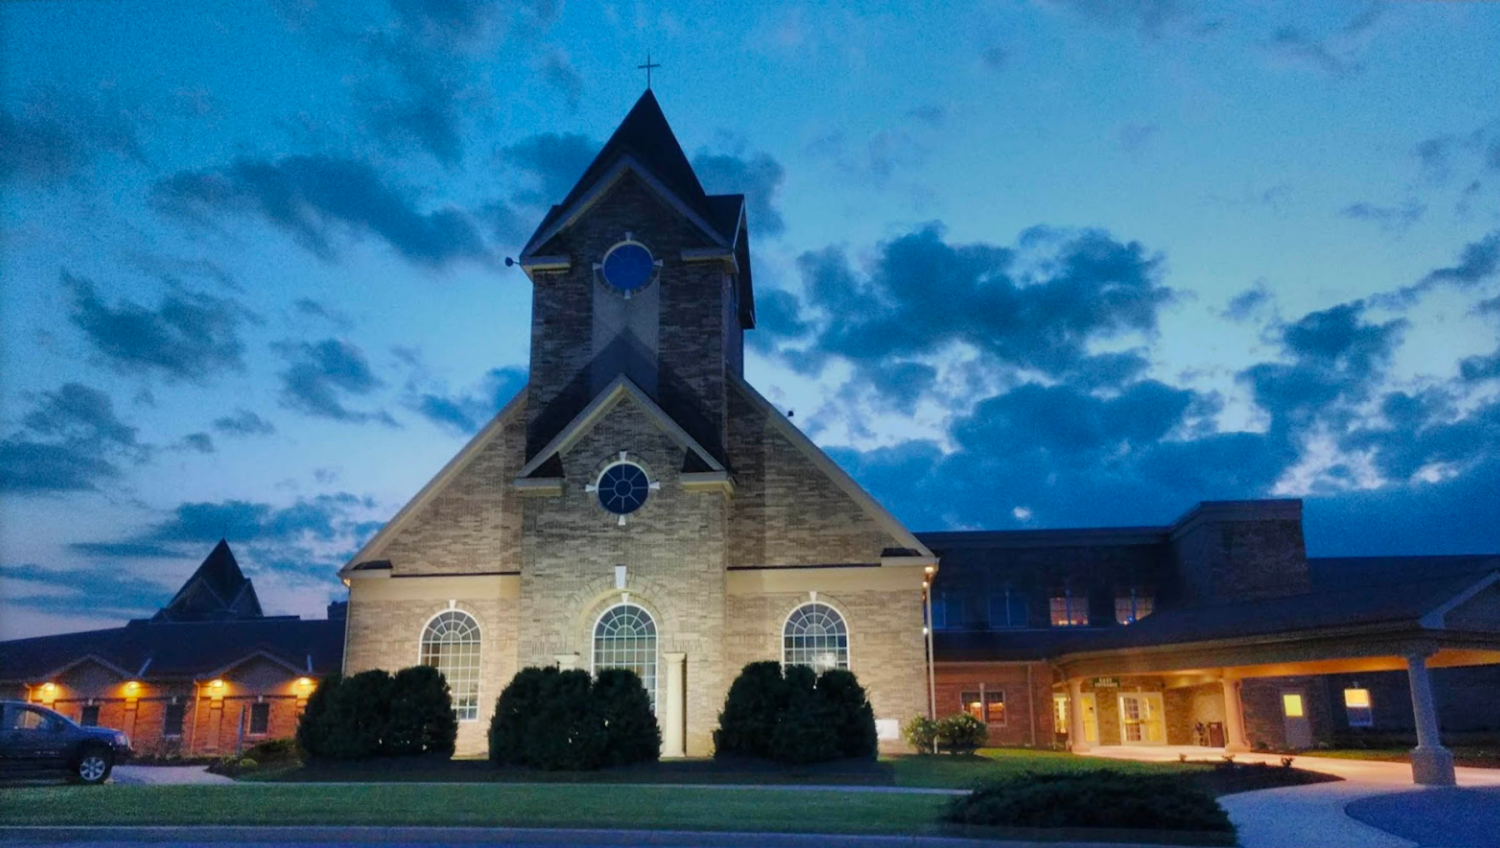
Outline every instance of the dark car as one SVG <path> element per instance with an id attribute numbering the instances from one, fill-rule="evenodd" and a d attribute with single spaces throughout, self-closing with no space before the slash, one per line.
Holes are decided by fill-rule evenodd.
<path id="1" fill-rule="evenodd" d="M 129 757 L 131 753 L 129 737 L 121 731 L 104 728 L 82 726 L 54 711 L 39 705 L 13 701 L 0 701 L 0 770 L 6 778 L 29 777 L 60 773 L 72 780 L 88 784 L 99 784 L 107 779 L 116 763 Z"/>

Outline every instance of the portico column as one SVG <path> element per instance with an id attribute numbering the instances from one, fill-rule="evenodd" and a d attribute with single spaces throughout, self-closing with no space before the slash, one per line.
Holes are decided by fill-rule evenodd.
<path id="1" fill-rule="evenodd" d="M 1229 753 L 1250 751 L 1246 741 L 1240 692 L 1240 680 L 1225 676 L 1220 679 L 1223 693 L 1225 717 L 1225 751 Z"/>
<path id="2" fill-rule="evenodd" d="M 1068 680 L 1069 694 L 1069 746 L 1071 751 L 1075 753 L 1085 753 L 1090 750 L 1085 737 L 1083 707 L 1082 700 L 1081 679 L 1074 678 Z"/>
<path id="3" fill-rule="evenodd" d="M 1453 756 L 1441 743 L 1439 722 L 1426 661 L 1426 654 L 1414 653 L 1406 657 L 1418 744 L 1411 754 L 1414 783 L 1426 785 L 1453 786 L 1456 782 Z"/>
<path id="4" fill-rule="evenodd" d="M 664 710 L 662 757 L 685 757 L 685 652 L 664 652 L 663 656 L 666 666 L 666 688 Z"/>

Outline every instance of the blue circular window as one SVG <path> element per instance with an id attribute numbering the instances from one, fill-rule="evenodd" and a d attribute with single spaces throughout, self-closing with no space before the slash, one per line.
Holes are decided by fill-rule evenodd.
<path id="1" fill-rule="evenodd" d="M 605 281 L 613 287 L 624 292 L 634 292 L 644 287 L 650 283 L 655 273 L 655 263 L 651 253 L 646 247 L 636 242 L 626 241 L 615 246 L 606 255 L 602 264 L 602 271 Z"/>
<path id="2" fill-rule="evenodd" d="M 638 510 L 647 499 L 650 489 L 650 485 L 646 472 L 639 466 L 627 462 L 614 464 L 606 469 L 600 477 L 597 487 L 597 492 L 601 505 L 611 513 L 622 516 Z"/>

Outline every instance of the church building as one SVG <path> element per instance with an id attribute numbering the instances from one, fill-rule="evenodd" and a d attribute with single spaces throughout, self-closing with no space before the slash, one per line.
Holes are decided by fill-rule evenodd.
<path id="1" fill-rule="evenodd" d="M 899 723 L 929 707 L 923 587 L 937 564 L 932 552 L 783 416 L 743 376 L 744 333 L 756 326 L 752 261 L 743 195 L 707 195 L 648 89 L 573 188 L 543 219 L 517 261 L 533 283 L 530 383 L 340 571 L 350 589 L 345 667 L 348 673 L 431 661 L 446 673 L 460 718 L 458 753 L 483 753 L 494 700 L 520 667 L 551 665 L 588 670 L 628 666 L 644 680 L 663 730 L 664 756 L 707 755 L 727 689 L 744 664 L 761 659 L 853 670 L 868 690 L 883 746 L 899 745 Z"/>

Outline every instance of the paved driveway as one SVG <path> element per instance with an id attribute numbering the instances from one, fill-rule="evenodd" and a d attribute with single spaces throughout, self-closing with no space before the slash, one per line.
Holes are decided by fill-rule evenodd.
<path id="1" fill-rule="evenodd" d="M 1420 845 L 1438 848 L 1500 848 L 1500 769 L 1459 768 L 1455 771 L 1461 790 L 1413 786 L 1409 764 L 1297 756 L 1293 766 L 1340 776 L 1344 781 L 1242 793 L 1221 797 L 1220 801 L 1239 831 L 1242 848 L 1415 848 Z M 1217 760 L 1222 753 L 1214 749 L 1183 747 L 1120 747 L 1097 748 L 1091 755 L 1109 758 L 1165 762 L 1176 761 L 1181 752 L 1192 758 Z M 1234 761 L 1279 763 L 1280 755 L 1237 754 Z"/>
<path id="2" fill-rule="evenodd" d="M 209 773 L 206 766 L 163 766 L 119 765 L 114 768 L 111 777 L 112 782 L 122 785 L 208 784 L 229 784 L 234 782 L 231 778 Z"/>

